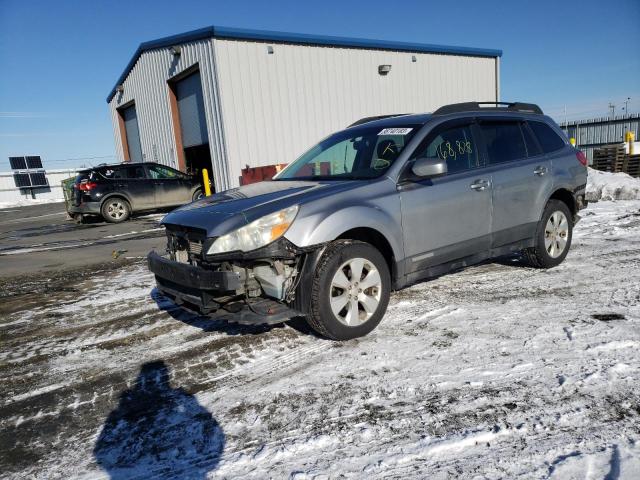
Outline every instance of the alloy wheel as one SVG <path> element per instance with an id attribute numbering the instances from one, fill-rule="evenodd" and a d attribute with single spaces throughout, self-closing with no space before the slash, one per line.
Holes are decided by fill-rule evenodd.
<path id="1" fill-rule="evenodd" d="M 563 253 L 566 248 L 569 234 L 569 223 L 567 218 L 563 212 L 559 211 L 555 211 L 551 215 L 548 220 L 545 228 L 544 237 L 545 248 L 549 256 L 553 258 L 558 258 Z"/>
<path id="2" fill-rule="evenodd" d="M 367 321 L 375 312 L 381 299 L 382 283 L 380 274 L 372 262 L 363 258 L 353 258 L 343 263 L 337 270 L 331 282 L 330 295 L 330 304 L 332 312 L 338 321 L 350 327 L 361 325 Z"/>

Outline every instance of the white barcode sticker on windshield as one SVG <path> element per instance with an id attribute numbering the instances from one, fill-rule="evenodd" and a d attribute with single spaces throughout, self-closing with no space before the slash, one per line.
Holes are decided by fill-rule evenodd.
<path id="1" fill-rule="evenodd" d="M 412 131 L 414 129 L 412 128 L 386 128 L 384 129 L 378 133 L 379 137 L 381 135 L 405 135 Z"/>

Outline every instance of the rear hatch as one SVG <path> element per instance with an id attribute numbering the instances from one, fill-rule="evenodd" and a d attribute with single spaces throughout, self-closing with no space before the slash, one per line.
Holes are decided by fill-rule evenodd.
<path id="1" fill-rule="evenodd" d="M 75 179 L 74 183 L 73 194 L 73 206 L 79 206 L 82 202 L 82 198 L 85 193 L 86 195 L 86 190 L 84 190 L 84 186 L 91 182 L 95 180 L 96 175 L 94 171 L 88 170 L 90 171 L 83 171 L 79 172 Z"/>

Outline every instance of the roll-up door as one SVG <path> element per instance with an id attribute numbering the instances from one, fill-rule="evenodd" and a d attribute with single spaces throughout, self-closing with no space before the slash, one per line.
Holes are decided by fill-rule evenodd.
<path id="1" fill-rule="evenodd" d="M 121 114 L 123 121 L 126 134 L 126 139 L 129 155 L 129 160 L 132 162 L 142 162 L 143 160 L 139 131 L 138 123 L 135 105 L 132 105 L 121 110 Z"/>
<path id="2" fill-rule="evenodd" d="M 179 115 L 182 137 L 183 147 L 186 148 L 208 143 L 208 138 L 200 74 L 199 72 L 195 72 L 187 77 L 176 82 L 175 86 Z"/>

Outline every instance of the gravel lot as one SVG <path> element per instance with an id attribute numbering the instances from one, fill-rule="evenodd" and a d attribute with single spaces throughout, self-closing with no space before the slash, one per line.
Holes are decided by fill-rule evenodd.
<path id="1" fill-rule="evenodd" d="M 98 262 L 73 273 L 52 273 L 30 279 L 5 275 L 0 290 L 0 470 L 5 478 L 304 478 L 368 477 L 373 478 L 640 478 L 640 200 L 591 204 L 576 228 L 573 247 L 564 264 L 549 271 L 530 269 L 513 257 L 471 268 L 393 293 L 388 313 L 377 331 L 365 338 L 338 344 L 315 337 L 300 323 L 272 328 L 247 328 L 214 322 L 174 307 L 153 290 L 153 279 L 140 260 Z M 38 243 L 21 239 L 20 249 Z M 13 245 L 6 235 L 1 248 Z"/>

